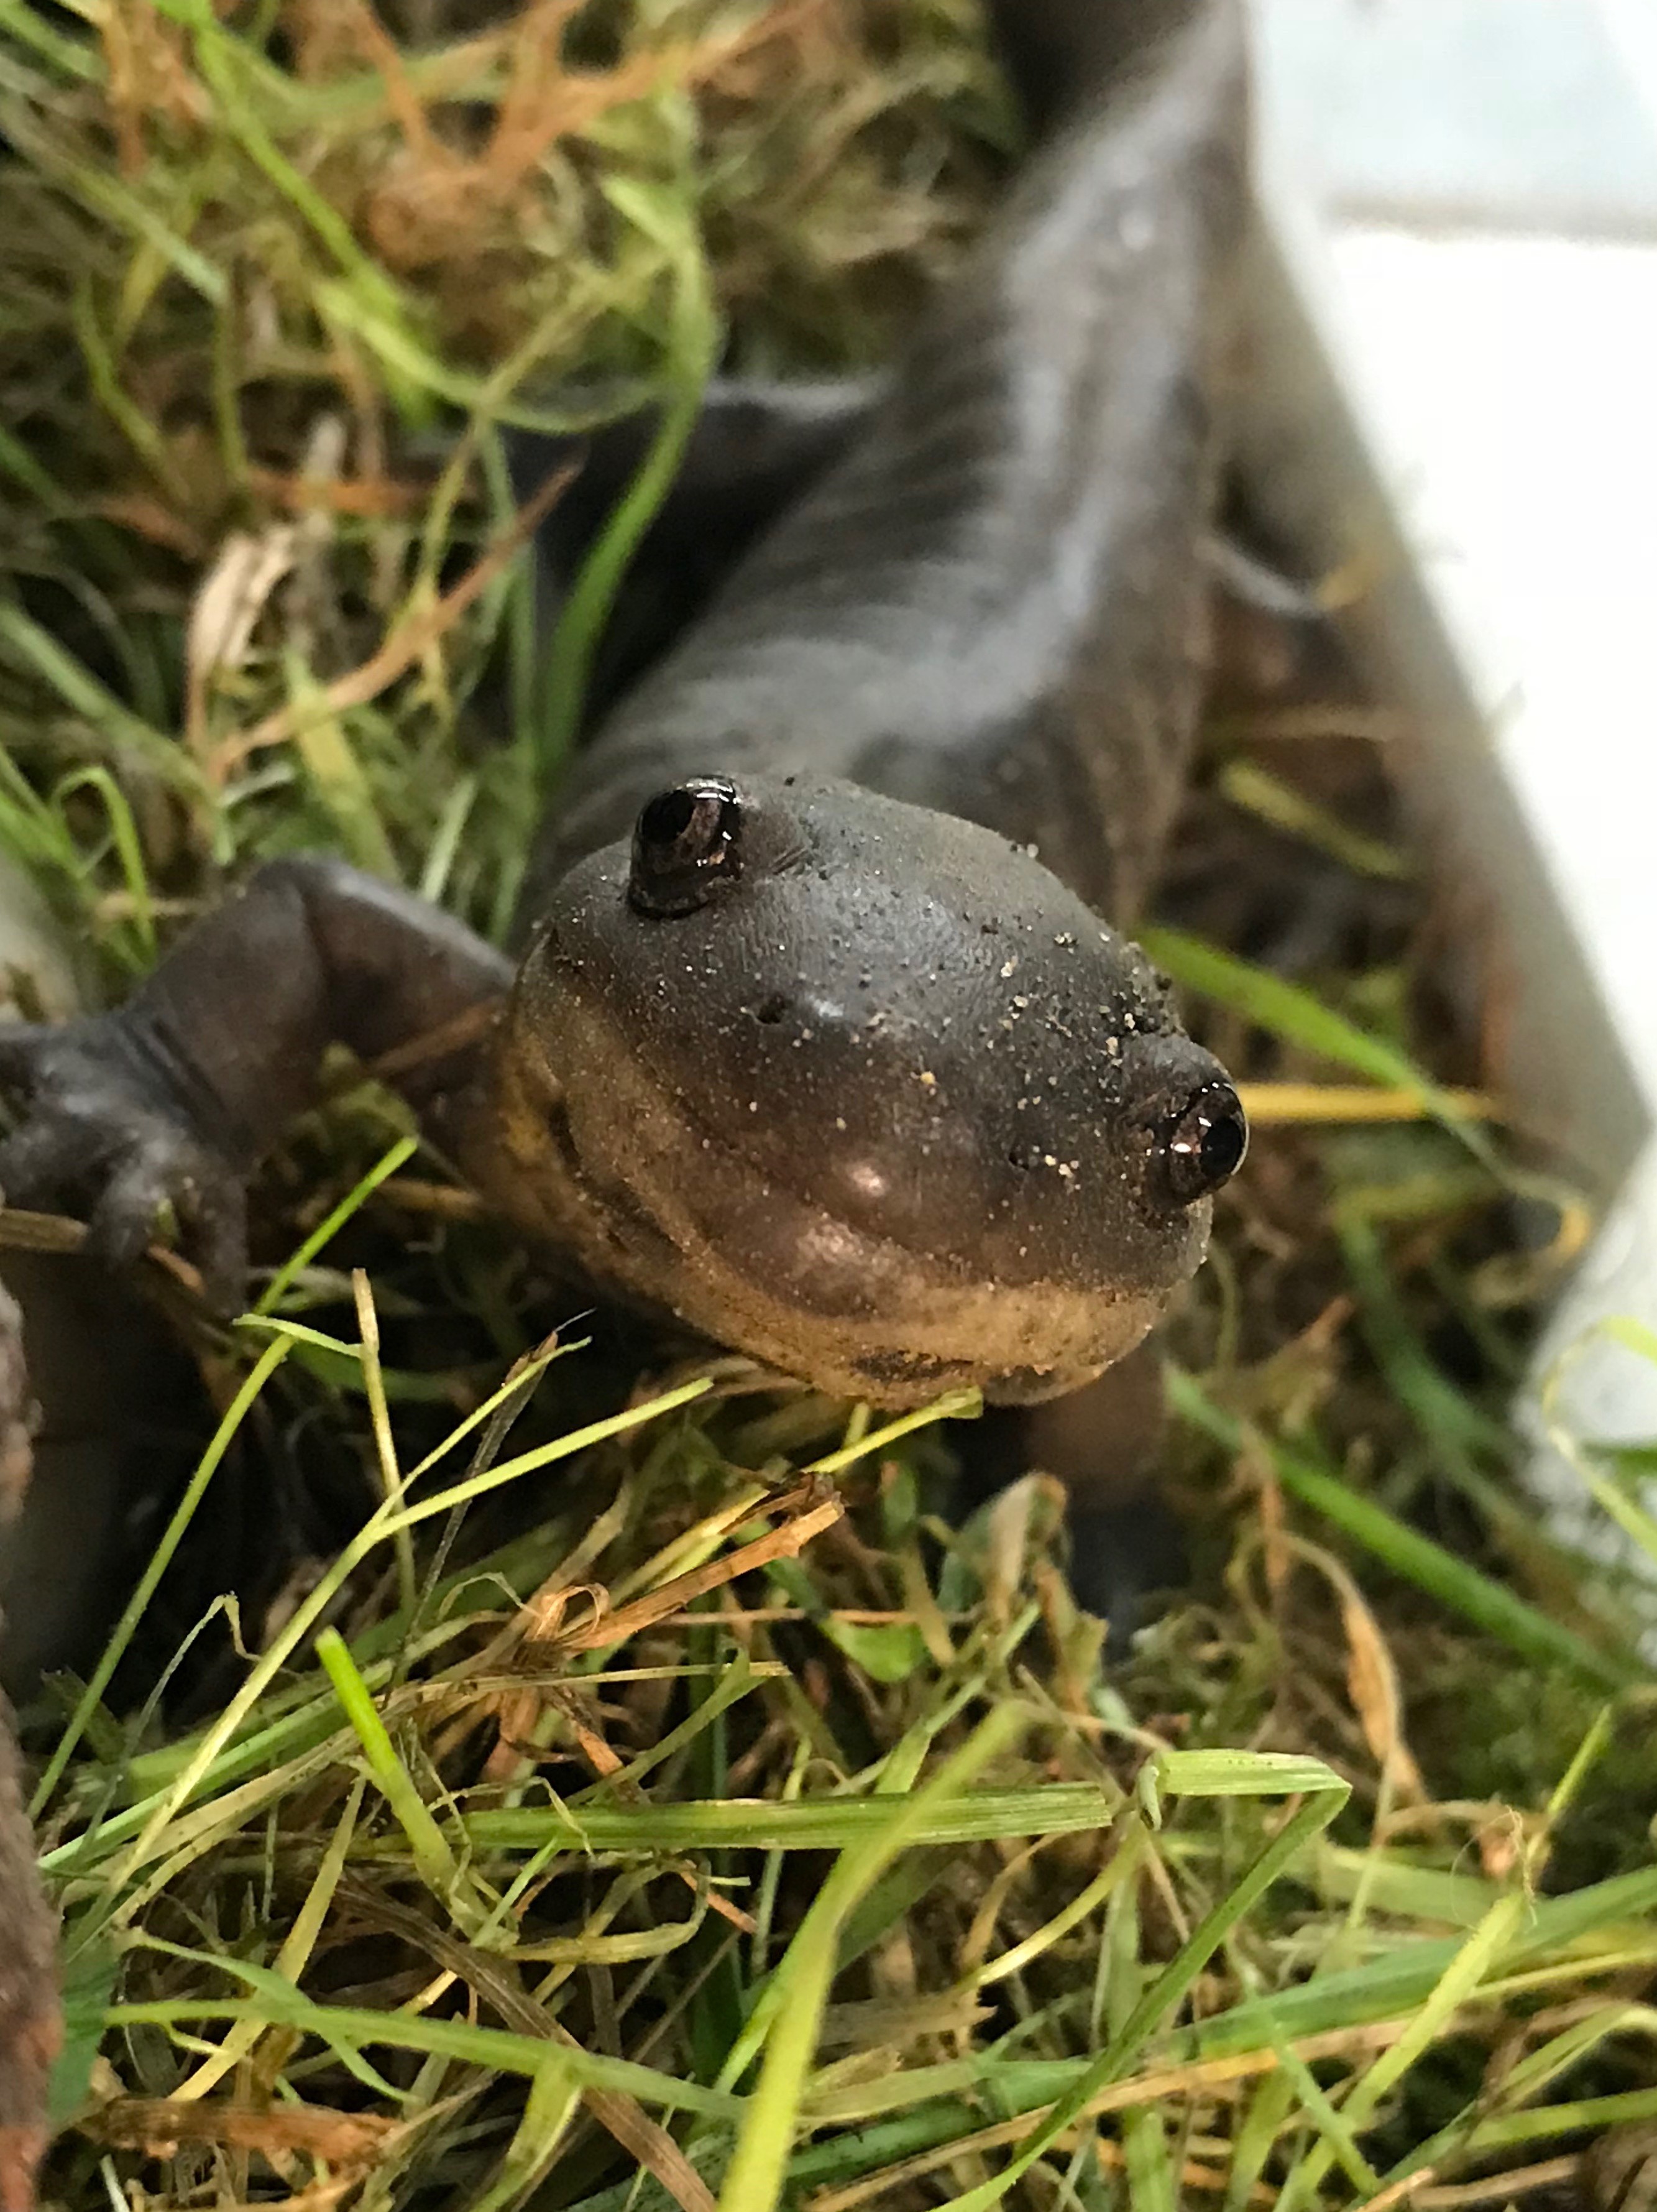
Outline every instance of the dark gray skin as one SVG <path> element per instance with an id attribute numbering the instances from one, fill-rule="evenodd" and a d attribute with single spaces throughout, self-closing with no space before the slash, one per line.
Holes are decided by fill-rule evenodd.
<path id="1" fill-rule="evenodd" d="M 1232 1097 L 1216 1063 L 1180 1033 L 1149 963 L 1024 853 L 976 825 L 847 787 L 800 780 L 744 783 L 741 870 L 687 915 L 652 921 L 634 909 L 645 859 L 608 846 L 568 869 L 520 970 L 497 1064 L 505 1145 L 466 1163 L 475 1178 L 596 1278 L 672 1310 L 694 1327 L 835 1391 L 902 1405 L 968 1383 L 1003 1402 L 1042 1399 L 1088 1381 L 1137 1345 L 1203 1255 L 1210 1214 L 1205 1188 L 1181 1186 L 1168 1144 L 1203 1097 L 1229 1115 Z"/>
<path id="2" fill-rule="evenodd" d="M 1213 402 L 1229 349 L 1232 272 L 1245 207 L 1246 83 L 1239 14 L 1231 0 L 1003 0 L 990 11 L 1029 104 L 1052 134 L 960 280 L 936 306 L 889 390 L 836 460 L 744 557 L 704 615 L 608 720 L 549 823 L 526 896 L 532 914 L 574 860 L 626 835 L 643 799 L 698 767 L 737 776 L 828 775 L 980 823 L 1038 849 L 1046 866 L 1105 916 L 1131 921 L 1149 890 L 1184 783 L 1206 657 L 1209 587 L 1202 550 L 1215 504 L 1222 451 Z M 1035 53 L 1044 73 L 1020 79 L 1017 64 Z"/>
<path id="3" fill-rule="evenodd" d="M 1111 923 L 1132 918 L 1150 884 L 1181 793 L 1202 683 L 1228 283 L 1244 204 L 1245 76 L 1235 0 L 995 0 L 990 12 L 1044 143 L 967 271 L 932 312 L 889 386 L 846 396 L 718 394 L 634 575 L 601 682 L 602 718 L 537 845 L 525 902 L 518 967 L 412 896 L 324 860 L 276 863 L 195 929 L 118 1012 L 0 1042 L 0 1077 L 26 1111 L 0 1155 L 0 1182 L 14 1202 L 85 1204 L 104 1252 L 133 1256 L 170 1203 L 212 1288 L 234 1294 L 244 1269 L 244 1176 L 313 1096 L 325 1045 L 405 1060 L 398 1079 L 478 1188 L 596 1284 L 825 1389 L 901 1407 L 964 1382 L 1010 1405 L 1075 1392 L 1133 1351 L 1203 1258 L 1213 1191 L 1241 1159 L 1244 1124 L 1223 1068 L 1182 1035 L 1159 979 Z M 555 590 L 596 526 L 626 431 L 597 445 L 592 477 L 542 546 Z M 407 1064 L 410 1042 L 435 1032 L 452 1046 Z"/>

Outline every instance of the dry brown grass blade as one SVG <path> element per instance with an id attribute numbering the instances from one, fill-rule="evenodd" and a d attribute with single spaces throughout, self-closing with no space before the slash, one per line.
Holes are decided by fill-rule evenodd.
<path id="1" fill-rule="evenodd" d="M 846 1503 L 836 1492 L 825 1497 L 817 1484 L 806 1484 L 775 1500 L 758 1503 L 750 1510 L 753 1516 L 781 1510 L 789 1516 L 777 1528 L 737 1551 L 678 1577 L 614 1612 L 601 1607 L 587 1626 L 559 1633 L 555 1641 L 560 1650 L 572 1653 L 610 1647 L 655 1626 L 696 1599 L 777 1559 L 795 1558 L 812 1540 L 844 1517 Z"/>
<path id="2" fill-rule="evenodd" d="M 1575 2155 L 1553 2159 L 1466 2183 L 1423 2188 L 1416 2201 L 1420 2212 L 1460 2212 L 1460 2208 L 1504 2204 L 1539 2191 L 1567 2187 L 1580 2179 L 1581 2162 Z"/>
<path id="3" fill-rule="evenodd" d="M 1290 1551 L 1329 1584 L 1339 1607 L 1348 1654 L 1347 1691 L 1369 1748 L 1397 1799 L 1420 1803 L 1429 1796 L 1419 1769 L 1404 1738 L 1404 1702 L 1393 1657 L 1374 1614 L 1350 1571 L 1330 1551 L 1290 1533 L 1282 1538 Z"/>
<path id="4" fill-rule="evenodd" d="M 619 1771 L 625 1764 L 585 1711 L 580 1696 L 560 1685 L 542 1688 L 528 1687 L 495 1700 L 499 1739 L 484 1763 L 482 1778 L 486 1784 L 507 1783 L 525 1762 L 531 1762 L 540 1755 L 540 1747 L 532 1741 L 532 1733 L 543 1709 L 550 1705 L 561 1715 L 574 1746 L 594 1774 L 602 1779 Z"/>
<path id="5" fill-rule="evenodd" d="M 205 559 L 206 545 L 203 537 L 188 521 L 142 490 L 108 495 L 88 502 L 90 512 L 178 556 L 194 565 Z"/>
<path id="6" fill-rule="evenodd" d="M 426 1030 L 367 1063 L 367 1073 L 377 1081 L 390 1081 L 409 1071 L 480 1044 L 499 1019 L 506 1001 L 502 999 L 483 1000 L 446 1022 Z"/>
<path id="7" fill-rule="evenodd" d="M 564 65 L 561 52 L 565 28 L 574 12 L 578 0 L 531 0 L 515 24 L 511 75 L 482 165 L 493 188 L 507 194 L 515 191 L 550 143 L 616 104 L 645 94 L 659 81 L 664 64 L 673 66 L 683 58 L 671 49 L 660 54 L 641 56 L 601 74 L 570 72 Z"/>
<path id="8" fill-rule="evenodd" d="M 365 1917 L 416 1945 L 484 1999 L 508 2027 L 577 2051 L 580 2041 L 525 1993 L 496 1959 L 385 1899 L 357 1890 L 354 1899 Z M 685 2212 L 716 2212 L 714 2198 L 679 2146 L 632 2096 L 623 2092 L 590 2086 L 582 2091 L 582 2103 L 615 2141 L 656 2179 Z"/>
<path id="9" fill-rule="evenodd" d="M 288 742 L 313 724 L 369 703 L 437 642 L 514 559 L 555 505 L 577 471 L 574 463 L 554 472 L 457 585 L 428 608 L 400 622 L 371 658 L 325 687 L 318 696 L 279 709 L 248 730 L 232 736 L 215 749 L 209 764 L 210 776 L 221 785 L 242 762 L 258 751 Z"/>
<path id="10" fill-rule="evenodd" d="M 403 2123 L 380 2116 L 311 2106 L 261 2107 L 195 2100 L 118 2098 L 103 2106 L 80 2124 L 82 2132 L 110 2148 L 137 2149 L 156 2157 L 170 2157 L 184 2143 L 217 2146 L 258 2153 L 276 2164 L 297 2152 L 345 2169 L 361 2168 L 373 2162 L 388 2138 L 400 2131 Z"/>
<path id="11" fill-rule="evenodd" d="M 735 1905 L 716 1888 L 708 1888 L 704 1894 L 707 1910 L 725 1920 L 731 1928 L 750 1937 L 756 1934 L 757 1923 L 753 1916 Z M 674 1870 L 694 1893 L 701 1893 L 697 1875 L 689 1866 L 681 1866 Z"/>
<path id="12" fill-rule="evenodd" d="M 417 1178 L 392 1177 L 380 1186 L 376 1196 L 381 1200 L 413 1215 L 447 1221 L 483 1222 L 495 1218 L 490 1208 L 474 1193 L 457 1186 L 437 1183 Z"/>
<path id="13" fill-rule="evenodd" d="M 686 2212 L 716 2212 L 715 2199 L 678 2144 L 631 2099 L 618 2092 L 592 2088 L 583 2092 L 583 2103 L 620 2146 L 632 2154 L 641 2167 L 649 2172 Z M 560 2027 L 555 2028 L 556 2039 L 573 2048 L 580 2048 L 575 2038 Z"/>
<path id="14" fill-rule="evenodd" d="M 270 596 L 298 561 L 303 542 L 300 525 L 288 522 L 271 526 L 256 534 L 235 531 L 223 540 L 212 567 L 203 578 L 192 600 L 186 631 L 186 745 L 200 758 L 209 749 L 208 710 L 212 685 L 221 672 L 242 665 L 261 614 Z"/>
<path id="15" fill-rule="evenodd" d="M 138 175 L 148 164 L 147 125 L 198 127 L 207 118 L 207 101 L 185 62 L 180 30 L 163 18 L 152 0 L 107 0 L 97 21 L 108 72 L 108 99 L 121 170 L 128 178 Z"/>
<path id="16" fill-rule="evenodd" d="M 379 74 L 384 86 L 387 107 L 404 138 L 409 151 L 422 161 L 455 161 L 433 131 L 424 106 L 408 74 L 402 51 L 386 31 L 368 0 L 348 0 L 325 11 L 344 50 L 355 48 L 357 54 Z"/>
<path id="17" fill-rule="evenodd" d="M 55 1254 L 76 1254 L 84 1250 L 89 1232 L 85 1224 L 69 1217 L 0 1206 L 0 1251 L 7 1249 Z M 180 1286 L 197 1305 L 204 1295 L 200 1274 L 189 1261 L 165 1246 L 152 1243 L 144 1253 L 142 1266 L 149 1274 L 149 1288 L 158 1288 L 158 1279 L 165 1277 L 170 1285 Z"/>
<path id="18" fill-rule="evenodd" d="M 836 1493 L 825 1498 L 820 1484 L 809 1481 L 773 1500 L 756 1502 L 743 1517 L 780 1512 L 786 1516 L 779 1527 L 737 1551 L 674 1578 L 624 1607 L 611 1610 L 605 1589 L 594 1583 L 565 1583 L 534 1594 L 514 1624 L 514 1640 L 537 1652 L 572 1653 L 615 1645 L 677 1614 L 695 1599 L 780 1558 L 794 1557 L 813 1539 L 843 1517 L 845 1504 Z M 580 1749 L 599 1776 L 616 1771 L 622 1763 L 586 1720 L 576 1699 L 558 1688 L 527 1686 L 490 1701 L 500 1734 L 483 1769 L 486 1780 L 506 1781 L 534 1751 L 530 1736 L 544 1704 L 557 1703 Z M 585 1597 L 592 1609 L 582 1626 L 567 1631 L 562 1626 L 573 1604 Z"/>
<path id="19" fill-rule="evenodd" d="M 384 477 L 366 477 L 348 480 L 322 480 L 301 471 L 286 471 L 251 465 L 246 476 L 251 489 L 261 498 L 299 514 L 320 510 L 332 515 L 373 519 L 404 516 L 417 512 L 427 495 L 422 487 Z"/>
<path id="20" fill-rule="evenodd" d="M 1396 1668 L 1390 1650 L 1374 1616 L 1350 1577 L 1344 1574 L 1338 1584 L 1349 1652 L 1348 1690 L 1368 1743 L 1393 1791 L 1401 1797 L 1419 1800 L 1428 1796 L 1423 1779 L 1403 1735 L 1403 1702 Z"/>
<path id="21" fill-rule="evenodd" d="M 1248 2081 L 1276 2070 L 1280 2062 L 1275 2050 L 1260 2050 L 1165 2069 L 1114 2084 L 1089 2103 L 1085 2118 L 1095 2118 L 1110 2112 L 1155 2105 L 1172 2098 L 1197 2099 L 1228 2095 Z M 807 2212 L 853 2212 L 855 2208 L 883 2201 L 892 2189 L 926 2176 L 959 2159 L 1006 2148 L 1021 2141 L 1041 2121 L 1046 2107 L 1032 2110 L 903 2160 L 841 2189 L 821 2191 L 807 2200 Z M 1290 2047 L 1307 2063 L 1327 2057 L 1365 2055 L 1390 2047 L 1412 2024 L 1407 2017 L 1303 2038 Z"/>
<path id="22" fill-rule="evenodd" d="M 68 1217 L 0 1205 L 0 1249 L 55 1253 L 75 1253 L 83 1249 L 88 1233 L 85 1224 Z"/>
<path id="23" fill-rule="evenodd" d="M 750 52 L 798 32 L 820 9 L 820 1 L 766 11 L 756 22 L 692 43 L 677 42 L 633 53 L 605 70 L 571 70 L 563 60 L 563 36 L 578 0 L 533 0 L 495 40 L 494 55 L 506 65 L 507 82 L 485 144 L 475 155 L 458 152 L 433 128 L 429 104 L 444 97 L 445 84 L 425 70 L 417 85 L 407 61 L 366 0 L 354 0 L 327 40 L 327 52 L 342 57 L 352 48 L 379 73 L 402 143 L 367 201 L 364 226 L 381 259 L 392 269 L 411 270 L 483 249 L 492 227 L 525 198 L 550 148 L 589 130 L 612 109 L 647 98 L 664 84 L 697 85 L 715 82 Z"/>
<path id="24" fill-rule="evenodd" d="M 365 44 L 383 71 L 389 104 L 404 137 L 404 149 L 368 202 L 365 228 L 386 265 L 410 270 L 452 256 L 482 240 L 484 227 L 521 198 L 546 152 L 561 139 L 589 127 L 611 108 L 645 98 L 662 82 L 683 80 L 692 58 L 687 50 L 667 48 L 641 54 L 604 72 L 571 72 L 561 61 L 561 36 L 574 0 L 535 0 L 514 25 L 509 49 L 509 80 L 485 149 L 475 158 L 460 155 L 438 138 L 391 44 L 366 5 L 361 9 Z"/>
<path id="25" fill-rule="evenodd" d="M 725 1607 L 719 1615 L 723 1624 L 732 1628 L 812 1621 L 852 1627 L 918 1626 L 917 1613 L 910 1608 L 876 1608 L 833 1607 L 821 1612 L 793 1605 L 750 1607 Z M 691 1611 L 669 1617 L 663 1626 L 686 1626 L 695 1625 L 701 1617 Z M 940 1616 L 954 1625 L 968 1625 L 974 1616 L 962 1612 Z"/>
<path id="26" fill-rule="evenodd" d="M 1407 2177 L 1367 2201 L 1366 2212 L 1399 2212 L 1399 2207 L 1417 2203 L 1422 2190 L 1430 2179 L 1435 2168 L 1426 2167 Z"/>
<path id="27" fill-rule="evenodd" d="M 1178 2178 L 1184 2189 L 1215 2196 L 1223 2193 L 1229 2185 L 1225 2165 L 1204 2164 L 1202 2154 L 1224 2161 L 1228 2146 L 1208 2138 L 1192 2138 L 1184 2147 L 1187 2153 L 1178 2168 Z M 1120 2173 L 1126 2170 L 1126 2153 L 1121 2145 L 1110 2140 L 1094 2142 L 1093 2152 L 1102 2169 Z M 1246 2199 L 1249 2204 L 1269 2208 L 1278 2201 L 1278 2191 L 1265 2184 L 1255 2184 Z M 1058 2139 L 1055 2148 L 1067 2152 L 1074 2149 L 1081 2139 L 1082 2130 L 1068 2130 Z"/>
<path id="28" fill-rule="evenodd" d="M 1600 2136 L 1582 2154 L 1576 2167 L 1585 2212 L 1648 2212 L 1657 2179 L 1657 2127 L 1649 2122 L 1637 2122 L 1612 2129 Z"/>

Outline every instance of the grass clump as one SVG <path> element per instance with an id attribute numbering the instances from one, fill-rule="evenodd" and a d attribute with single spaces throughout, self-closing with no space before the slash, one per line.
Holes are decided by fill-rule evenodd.
<path id="1" fill-rule="evenodd" d="M 1581 1203 L 1528 1133 L 1502 1127 L 1387 790 L 1386 715 L 1334 686 L 1217 715 L 1152 942 L 1249 1095 L 1259 1134 L 1174 1340 L 1168 1479 L 1198 1534 L 1191 1585 L 1111 1666 L 1065 1592 L 1058 1498 L 1037 1478 L 952 1528 L 944 1413 L 887 1426 L 725 1361 L 689 1370 L 568 1298 L 455 1189 L 392 1103 L 349 1073 L 261 1176 L 257 1310 L 226 1331 L 152 1269 L 193 1362 L 179 1443 L 194 1473 L 153 1501 L 154 1561 L 98 1666 L 30 1714 L 43 1858 L 62 1908 L 70 2030 L 46 2191 L 55 2203 L 764 2207 L 1415 2205 L 1618 2202 L 1657 2113 L 1648 1992 L 1657 1951 L 1650 1590 L 1576 1555 L 1527 1511 L 1509 1407 L 1539 1311 L 1585 1233 Z M 87 991 L 113 994 L 238 870 L 301 845 L 341 851 L 501 933 L 565 701 L 544 699 L 497 440 L 503 420 L 570 421 L 693 385 L 711 359 L 818 370 L 871 359 L 986 204 L 1012 134 L 964 0 L 489 7 L 1 2 L 0 836 L 77 941 Z M 1639 1459 L 1564 1439 L 1605 1513 L 1650 1554 Z"/>
<path id="2" fill-rule="evenodd" d="M 1643 1743 L 1650 1691 L 1576 1696 L 1587 1728 L 1540 1798 L 1508 1803 L 1435 1799 L 1409 1747 L 1406 1686 L 1357 1577 L 1303 1532 L 1277 1527 L 1278 1631 L 1296 1635 L 1299 1574 L 1335 1591 L 1345 1648 L 1296 1718 L 1271 1629 L 1187 1607 L 1141 1642 L 1126 1676 L 1101 1677 L 1096 1626 L 1074 1612 L 1053 1554 L 1059 1500 L 1033 1478 L 957 1532 L 926 1513 L 930 1415 L 872 1428 L 819 1401 L 767 1401 L 737 1369 L 660 1389 L 582 1433 L 514 1450 L 558 1352 L 549 1346 L 415 1465 L 392 1447 L 383 1502 L 246 1668 L 239 1692 L 191 1733 L 155 1732 L 82 1699 L 83 1742 L 42 1785 L 44 1861 L 67 1906 L 65 1951 L 82 2017 L 58 2080 L 69 2118 L 55 2179 L 72 2199 L 128 2173 L 167 2197 L 343 2188 L 375 2199 L 720 2205 L 1045 2203 L 1106 2187 L 1134 2202 L 1369 2203 L 1420 2176 L 1419 2202 L 1461 2203 L 1467 2173 L 1520 2166 L 1573 2176 L 1583 2139 L 1657 2115 L 1639 1990 L 1657 1963 L 1657 1869 L 1645 1863 L 1554 1890 L 1553 1856 L 1611 1764 Z M 453 1566 L 458 1517 L 579 1452 L 587 1483 L 493 1553 Z M 249 1379 L 269 1392 L 309 1324 L 279 1330 Z M 449 1540 L 402 1578 L 402 1540 L 434 1526 Z M 339 1361 L 373 1366 L 373 1322 L 331 1345 Z M 751 1464 L 785 1414 L 794 1451 Z M 1587 1671 L 1639 1668 L 1610 1645 Z"/>
<path id="3" fill-rule="evenodd" d="M 497 934 L 511 906 L 537 742 L 533 659 L 522 577 L 505 563 L 465 608 L 434 611 L 506 499 L 494 425 L 503 419 L 578 424 L 650 394 L 685 354 L 688 283 L 731 329 L 732 365 L 843 367 L 876 354 L 925 277 L 948 261 L 987 186 L 1008 118 L 961 3 L 760 9 L 715 0 L 576 10 L 566 1 L 378 17 L 366 2 L 233 11 L 137 0 L 55 13 L 18 1 L 0 15 L 7 316 L 0 334 L 0 556 L 10 588 L 0 620 L 0 743 L 28 778 L 7 780 L 9 830 L 118 975 L 149 957 L 150 916 L 193 904 L 228 865 L 319 843 L 422 885 Z M 114 777 L 114 817 L 62 778 L 92 763 Z M 483 710 L 492 743 L 462 725 L 487 667 L 503 668 Z M 329 684 L 367 664 L 370 677 L 331 712 Z M 372 667 L 388 635 L 416 647 Z"/>

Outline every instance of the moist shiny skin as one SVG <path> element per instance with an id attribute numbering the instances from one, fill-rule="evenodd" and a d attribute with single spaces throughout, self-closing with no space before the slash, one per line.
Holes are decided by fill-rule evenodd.
<path id="1" fill-rule="evenodd" d="M 1176 1029 L 1162 988 L 1142 956 L 1024 853 L 974 824 L 840 787 L 804 783 L 744 791 L 750 843 L 769 850 L 724 897 L 671 921 L 641 918 L 629 907 L 627 860 L 610 847 L 570 869 L 521 969 L 497 1061 L 506 1148 L 494 1123 L 470 1171 L 507 1206 L 533 1204 L 546 1240 L 580 1255 L 588 1273 L 840 1392 L 903 1403 L 966 1382 L 1004 1401 L 1041 1397 L 1088 1379 L 1137 1344 L 1203 1255 L 1210 1206 L 1178 1202 L 1168 1188 L 1163 1132 L 1219 1069 Z"/>
<path id="2" fill-rule="evenodd" d="M 537 842 L 513 966 L 422 902 L 326 860 L 276 863 L 189 935 L 118 1013 L 0 1042 L 0 1076 L 28 1110 L 0 1158 L 9 1194 L 83 1203 L 106 1251 L 137 1250 L 167 1200 L 216 1285 L 240 1273 L 245 1172 L 313 1092 L 326 1042 L 387 1054 L 478 1188 L 598 1285 L 824 1388 L 904 1405 L 959 1381 L 1014 1403 L 1073 1389 L 1132 1350 L 1202 1259 L 1213 1190 L 1241 1159 L 1243 1124 L 1220 1066 L 1181 1034 L 1160 981 L 1114 925 L 1132 921 L 1153 877 L 1184 778 L 1203 674 L 1207 590 L 1202 553 L 1220 459 L 1216 411 L 1244 191 L 1245 76 L 1236 0 L 992 0 L 990 13 L 1038 141 L 1005 209 L 884 385 L 824 399 L 719 393 L 631 584 L 646 645 L 618 664 L 608 702 Z M 555 591 L 586 549 L 579 498 L 541 549 Z M 453 1025 L 503 997 L 479 1051 Z M 436 1030 L 454 1045 L 409 1069 L 410 1042 Z"/>
<path id="3" fill-rule="evenodd" d="M 472 1162 L 507 1204 L 532 1191 L 545 1232 L 604 1279 L 834 1388 L 899 1398 L 971 1381 L 1000 1400 L 1047 1396 L 1093 1376 L 1142 1338 L 1203 1255 L 1209 1206 L 1172 1205 L 1158 1173 L 1157 1139 L 1185 1097 L 1223 1073 L 1184 1039 L 1143 957 L 1098 921 L 1131 919 L 1150 882 L 1182 787 L 1202 678 L 1208 591 L 1198 548 L 1216 495 L 1215 398 L 1228 335 L 1229 268 L 1243 202 L 1244 82 L 1238 20 L 1229 0 L 1124 8 L 1005 3 L 992 13 L 1047 140 L 990 234 L 838 457 L 748 552 L 681 641 L 620 701 L 581 759 L 537 848 L 525 908 L 537 924 L 504 1047 L 505 1153 Z M 714 769 L 740 783 L 767 827 L 756 875 L 711 912 L 659 921 L 628 909 L 623 839 L 652 793 Z"/>
<path id="4" fill-rule="evenodd" d="M 980 823 L 1038 849 L 1046 866 L 1106 917 L 1131 921 L 1153 878 L 1186 774 L 1205 656 L 1208 587 L 1198 547 L 1214 507 L 1220 453 L 1214 402 L 1230 338 L 1232 270 L 1245 208 L 1246 79 L 1239 13 L 1232 0 L 1001 0 L 988 11 L 1046 141 L 968 267 L 937 305 L 849 450 L 749 553 L 687 635 L 609 718 L 549 819 L 527 889 L 526 912 L 538 914 L 572 860 L 626 835 L 644 800 L 687 772 L 832 777 Z"/>

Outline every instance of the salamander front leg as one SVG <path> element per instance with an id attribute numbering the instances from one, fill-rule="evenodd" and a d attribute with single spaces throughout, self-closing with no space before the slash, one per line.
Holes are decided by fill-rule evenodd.
<path id="1" fill-rule="evenodd" d="M 88 1213 L 94 1249 L 115 1262 L 136 1258 L 170 1209 L 212 1297 L 227 1304 L 239 1297 L 246 1266 L 245 1177 L 285 1125 L 315 1100 L 323 1049 L 337 1041 L 369 1060 L 448 1025 L 507 989 L 511 965 L 462 926 L 412 896 L 330 860 L 304 858 L 273 863 L 195 927 L 118 1011 L 56 1026 L 27 1027 L 0 1032 L 0 1092 L 14 1108 L 14 1128 L 0 1148 L 0 1188 L 14 1205 L 70 1205 Z M 404 1086 L 416 1101 L 461 1079 L 463 1054 L 430 1060 Z"/>

